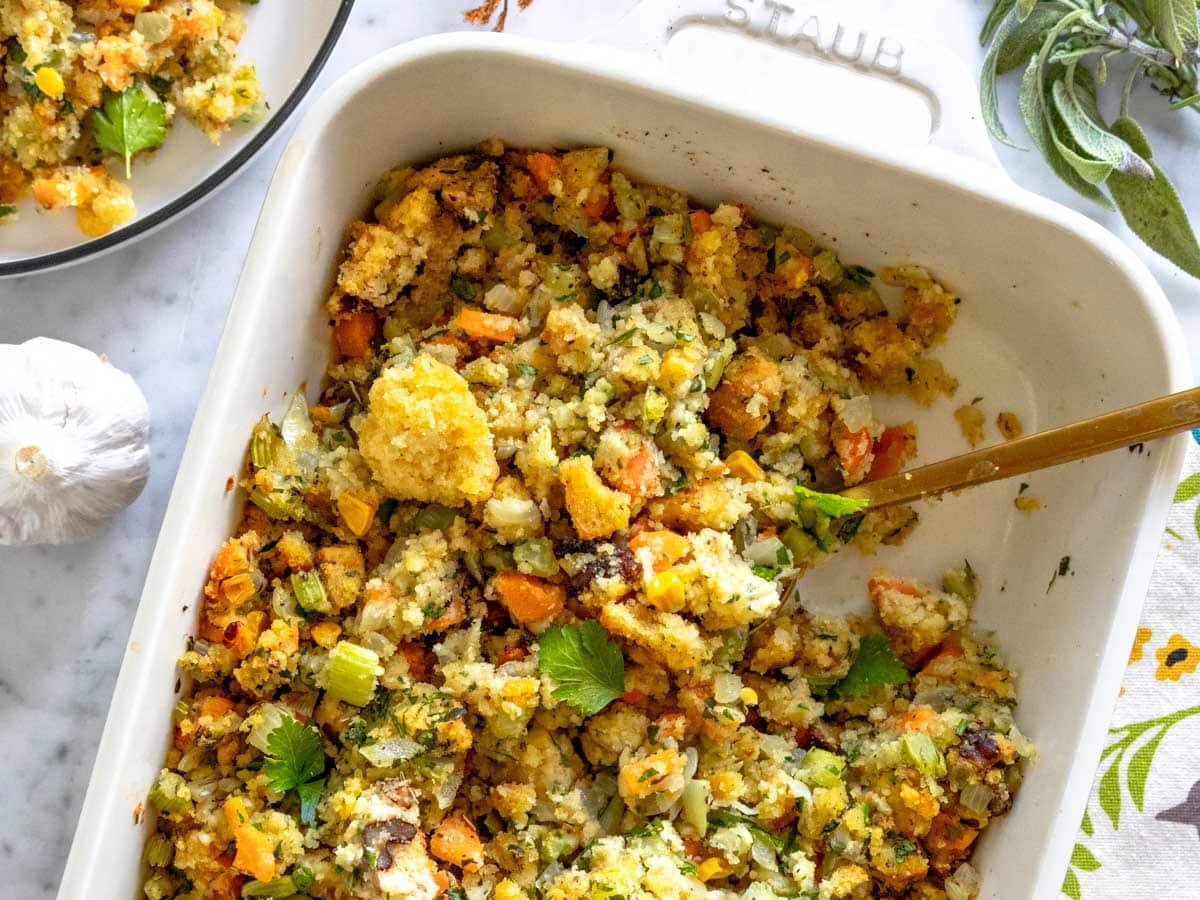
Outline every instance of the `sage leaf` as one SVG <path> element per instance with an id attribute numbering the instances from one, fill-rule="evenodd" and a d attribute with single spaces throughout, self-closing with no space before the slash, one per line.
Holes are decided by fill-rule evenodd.
<path id="1" fill-rule="evenodd" d="M 1044 112 L 1044 101 L 1042 81 L 1042 67 L 1039 57 L 1032 57 L 1022 77 L 1019 95 L 1019 106 L 1027 129 L 1035 145 L 1052 170 L 1067 184 L 1084 197 L 1109 209 L 1114 208 L 1103 192 L 1087 181 L 1059 154 L 1056 137 L 1051 132 L 1047 116 Z"/>
<path id="2" fill-rule="evenodd" d="M 1081 104 L 1072 83 L 1069 69 L 1067 78 L 1057 80 L 1053 83 L 1051 91 L 1056 111 L 1084 155 L 1109 165 L 1113 170 L 1143 178 L 1151 178 L 1153 174 L 1148 163 L 1132 150 L 1126 142 L 1104 128 L 1091 117 Z M 1092 183 L 1100 183 L 1102 177 Z"/>
<path id="3" fill-rule="evenodd" d="M 980 99 L 981 111 L 988 130 L 996 140 L 1016 149 L 1025 149 L 1011 139 L 1006 130 L 999 113 L 998 94 L 996 84 L 999 55 L 1018 26 L 1015 10 L 1010 8 L 999 25 L 985 58 L 981 72 L 980 87 Z"/>
<path id="4" fill-rule="evenodd" d="M 1015 4 L 1015 0 L 995 0 L 993 5 L 981 29 L 979 40 L 981 46 L 987 43 L 1001 22 Z"/>
<path id="5" fill-rule="evenodd" d="M 1017 0 L 1017 7 L 1018 17 L 1022 22 L 1030 15 L 1037 3 L 1037 0 Z"/>
<path id="6" fill-rule="evenodd" d="M 1046 33 L 1062 15 L 1062 11 L 1053 4 L 1042 3 L 1037 5 L 1027 18 L 1010 31 L 999 50 L 996 62 L 996 71 L 999 76 L 1015 70 L 1027 63 L 1031 56 L 1041 48 Z"/>
<path id="7" fill-rule="evenodd" d="M 1190 51 L 1194 51 L 1200 39 L 1200 28 L 1197 21 L 1196 0 L 1146 0 L 1145 5 L 1155 33 L 1162 42 L 1165 48 L 1173 54 L 1177 63 L 1183 61 L 1185 54 Z"/>
<path id="8" fill-rule="evenodd" d="M 1106 184 L 1130 229 L 1152 249 L 1195 277 L 1200 278 L 1200 247 L 1177 191 L 1165 173 L 1150 159 L 1153 177 L 1148 179 L 1113 171 Z M 1140 128 L 1130 117 L 1120 117 L 1112 124 L 1112 131 L 1133 146 L 1148 150 L 1148 142 Z"/>

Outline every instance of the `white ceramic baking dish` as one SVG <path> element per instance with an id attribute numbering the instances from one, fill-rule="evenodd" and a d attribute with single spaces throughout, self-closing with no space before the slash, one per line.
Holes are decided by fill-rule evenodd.
<path id="1" fill-rule="evenodd" d="M 687 189 L 707 202 L 732 197 L 750 202 L 765 219 L 798 223 L 835 241 L 846 258 L 874 266 L 911 260 L 929 265 L 964 297 L 958 323 L 940 356 L 962 382 L 958 398 L 925 410 L 886 400 L 884 420 L 917 419 L 924 461 L 966 449 L 949 413 L 978 395 L 987 414 L 1014 410 L 1031 431 L 1189 386 L 1190 378 L 1178 328 L 1161 291 L 1131 252 L 1092 221 L 1016 188 L 991 162 L 977 122 L 957 118 L 970 83 L 906 42 L 901 77 L 912 80 L 914 71 L 952 72 L 951 83 L 936 84 L 935 135 L 960 151 L 984 148 L 982 162 L 909 141 L 893 149 L 846 137 L 806 118 L 804 98 L 818 92 L 808 76 L 772 74 L 780 101 L 753 113 L 717 81 L 701 88 L 688 52 L 667 53 L 668 63 L 606 47 L 552 44 L 483 35 L 449 35 L 415 41 L 369 60 L 338 81 L 305 117 L 281 160 L 265 204 L 210 380 L 186 449 L 143 594 L 59 897 L 128 898 L 137 895 L 146 823 L 135 816 L 166 750 L 176 686 L 175 660 L 195 625 L 198 595 L 212 555 L 235 521 L 242 500 L 225 483 L 240 470 L 251 425 L 267 410 L 278 413 L 296 384 L 318 384 L 330 345 L 321 302 L 329 286 L 345 225 L 364 211 L 375 176 L 396 163 L 426 159 L 496 134 L 523 146 L 605 144 L 615 149 L 617 163 L 646 177 Z M 990 899 L 1057 895 L 1132 638 L 1184 449 L 1178 442 L 1160 442 L 1027 477 L 1046 508 L 1030 516 L 1013 509 L 1016 484 L 998 483 L 922 508 L 922 523 L 906 544 L 868 560 L 846 552 L 806 580 L 803 593 L 810 607 L 842 610 L 865 606 L 864 581 L 876 565 L 927 578 L 967 557 L 984 578 L 976 618 L 997 633 L 1021 679 L 1020 722 L 1041 748 L 1011 815 L 984 836 L 976 858 Z M 656 18 L 631 21 L 629 29 L 657 28 L 670 19 L 671 4 L 659 4 Z M 761 43 L 728 52 L 768 66 Z M 733 85 L 764 84 L 763 68 Z M 764 13 L 745 1 L 728 7 Z"/>

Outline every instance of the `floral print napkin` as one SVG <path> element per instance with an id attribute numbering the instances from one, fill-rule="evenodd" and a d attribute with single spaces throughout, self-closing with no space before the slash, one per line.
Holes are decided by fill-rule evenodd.
<path id="1" fill-rule="evenodd" d="M 1197 600 L 1200 566 L 1200 434 L 1197 430 L 1178 486 L 1103 755 L 1061 891 L 1075 900 L 1124 897 L 1200 896 L 1200 673 L 1200 604 Z"/>

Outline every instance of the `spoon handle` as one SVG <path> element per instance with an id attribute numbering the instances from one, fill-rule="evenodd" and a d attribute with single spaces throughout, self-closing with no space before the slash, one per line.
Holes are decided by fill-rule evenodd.
<path id="1" fill-rule="evenodd" d="M 870 508 L 884 507 L 1046 468 L 1169 435 L 1200 426 L 1200 391 L 1199 387 L 1138 404 L 1130 407 L 971 452 L 880 480 L 861 484 L 843 491 L 842 496 L 868 500 Z"/>

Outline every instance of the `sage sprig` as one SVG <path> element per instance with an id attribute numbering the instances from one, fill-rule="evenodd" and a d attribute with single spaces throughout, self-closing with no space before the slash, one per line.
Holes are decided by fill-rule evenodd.
<path id="1" fill-rule="evenodd" d="M 988 50 L 981 75 L 980 96 L 985 123 L 998 140 L 1018 148 L 999 115 L 997 78 L 1024 66 L 1018 98 L 1023 123 L 1033 144 L 1060 179 L 1088 199 L 1110 209 L 1117 208 L 1129 226 L 1151 249 L 1200 279 L 1200 247 L 1177 191 L 1165 173 L 1154 163 L 1148 138 L 1130 113 L 1130 98 L 1138 80 L 1145 80 L 1176 109 L 1200 110 L 1197 70 L 1200 65 L 1200 25 L 1194 0 L 994 0 L 979 37 Z M 1108 82 L 1108 63 L 1118 57 L 1131 67 L 1121 86 L 1118 116 L 1109 123 L 1100 110 L 1099 90 Z"/>

